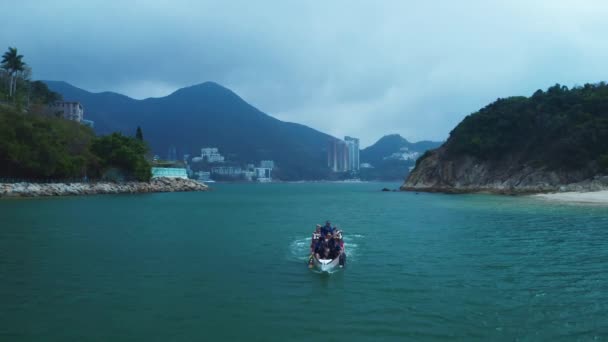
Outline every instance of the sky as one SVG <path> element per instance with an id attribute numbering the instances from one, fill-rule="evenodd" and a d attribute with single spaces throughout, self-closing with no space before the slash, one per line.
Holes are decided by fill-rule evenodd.
<path id="1" fill-rule="evenodd" d="M 137 99 L 164 96 L 182 87 L 212 80 L 232 90 L 257 108 L 282 120 L 301 123 L 338 137 L 348 135 L 361 138 L 361 146 L 370 145 L 384 135 L 398 133 L 410 140 L 445 140 L 451 131 L 465 116 L 502 97 L 531 94 L 557 83 L 571 86 L 608 80 L 608 1 L 602 0 L 520 0 L 334 1 L 257 0 L 253 1 L 120 0 L 22 0 L 13 2 L 0 21 L 0 47 L 16 46 L 32 70 L 34 79 L 61 80 L 90 91 L 114 91 Z"/>

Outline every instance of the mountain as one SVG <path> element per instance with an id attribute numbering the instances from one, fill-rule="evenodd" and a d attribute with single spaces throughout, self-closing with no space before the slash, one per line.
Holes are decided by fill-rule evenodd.
<path id="1" fill-rule="evenodd" d="M 360 156 L 361 162 L 371 164 L 372 168 L 361 168 L 361 177 L 365 179 L 396 180 L 402 180 L 404 176 L 409 172 L 409 168 L 414 166 L 416 159 L 428 150 L 439 147 L 442 142 L 423 141 L 412 143 L 398 134 L 391 134 L 383 137 L 374 144 L 362 150 Z"/>
<path id="2" fill-rule="evenodd" d="M 588 84 L 570 89 L 558 84 L 545 91 L 538 90 L 530 97 L 512 97 L 498 100 L 475 113 L 468 116 L 451 132 L 448 140 L 438 149 L 428 152 L 418 160 L 417 164 L 402 187 L 403 190 L 457 192 L 470 192 L 485 191 L 501 193 L 522 193 L 573 190 L 595 190 L 608 188 L 608 115 L 608 85 L 602 82 L 597 84 Z"/>
<path id="3" fill-rule="evenodd" d="M 165 157 L 170 148 L 175 147 L 179 154 L 200 155 L 201 147 L 218 147 L 221 153 L 231 160 L 241 163 L 255 163 L 267 159 L 275 161 L 277 169 L 273 176 L 284 180 L 315 179 L 325 179 L 329 173 L 326 163 L 326 148 L 328 140 L 335 138 L 303 125 L 281 121 L 262 112 L 246 102 L 232 91 L 216 83 L 208 82 L 180 89 L 165 97 L 136 100 L 120 94 L 110 92 L 92 93 L 73 86 L 65 82 L 45 81 L 49 88 L 61 94 L 65 100 L 78 101 L 83 104 L 85 111 L 85 118 L 95 121 L 95 129 L 98 134 L 106 134 L 117 131 L 130 135 L 134 135 L 138 125 L 142 128 L 144 137 L 155 154 Z"/>

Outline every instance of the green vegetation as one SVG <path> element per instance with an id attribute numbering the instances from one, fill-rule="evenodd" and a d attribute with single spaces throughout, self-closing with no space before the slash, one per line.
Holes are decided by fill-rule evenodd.
<path id="1" fill-rule="evenodd" d="M 72 178 L 84 176 L 94 161 L 94 157 L 90 152 L 88 147 L 94 138 L 93 132 L 83 126 L 71 121 L 37 115 L 22 114 L 7 106 L 1 106 L 0 111 L 0 156 L 0 177 L 44 179 L 55 178 Z"/>
<path id="2" fill-rule="evenodd" d="M 546 91 L 538 90 L 530 97 L 514 97 L 498 100 L 477 112 L 466 117 L 451 133 L 446 145 L 447 150 L 451 156 L 470 155 L 486 160 L 498 160 L 508 156 L 513 162 L 526 163 L 530 165 L 552 169 L 572 170 L 588 166 L 608 169 L 608 85 L 604 82 L 597 84 L 587 84 L 581 87 L 568 88 L 557 84 Z"/>
<path id="3" fill-rule="evenodd" d="M 151 165 L 144 157 L 148 150 L 146 145 L 142 140 L 125 136 L 119 133 L 113 133 L 113 134 L 96 138 L 93 142 L 91 150 L 99 162 L 99 165 L 102 170 L 117 169 L 121 170 L 126 173 L 126 179 L 136 179 L 142 181 L 148 181 L 151 177 Z"/>
<path id="4" fill-rule="evenodd" d="M 421 161 L 425 159 L 426 158 L 431 155 L 431 151 L 430 150 L 426 150 L 423 155 L 418 158 L 415 163 L 415 167 L 417 167 Z"/>
<path id="5" fill-rule="evenodd" d="M 142 130 L 140 126 L 138 126 L 136 132 L 136 139 L 140 140 L 138 141 L 142 141 L 144 140 L 143 135 L 143 134 Z"/>
<path id="6" fill-rule="evenodd" d="M 78 123 L 52 116 L 21 113 L 8 106 L 0 106 L 0 166 L 0 177 L 18 179 L 24 178 L 42 180 L 81 179 L 85 177 L 92 179 L 107 178 L 107 170 L 119 170 L 121 179 L 147 181 L 151 178 L 150 165 L 145 158 L 148 149 L 143 141 L 116 133 L 108 136 L 96 137 L 91 129 Z"/>
<path id="7" fill-rule="evenodd" d="M 9 47 L 7 52 L 3 54 L 0 66 L 0 101 L 15 106 L 18 110 L 26 109 L 32 112 L 40 113 L 45 105 L 62 99 L 60 94 L 49 90 L 48 86 L 43 82 L 30 80 L 32 71 L 23 60 L 23 55 L 19 55 L 16 48 Z"/>
<path id="8" fill-rule="evenodd" d="M 7 100 L 5 105 L 0 105 L 0 177 L 16 179 L 46 180 L 89 179 L 133 180 L 148 181 L 151 177 L 150 163 L 144 158 L 149 149 L 143 139 L 143 134 L 139 126 L 135 138 L 127 137 L 117 133 L 106 136 L 96 137 L 91 129 L 76 122 L 63 119 L 50 113 L 47 105 L 61 99 L 60 95 L 49 90 L 45 83 L 38 81 L 30 81 L 31 71 L 23 61 L 23 56 L 18 54 L 16 48 L 10 48 L 2 57 L 0 80 L 0 101 Z"/>
<path id="9" fill-rule="evenodd" d="M 19 75 L 25 71 L 26 64 L 22 61 L 24 55 L 19 55 L 16 48 L 9 47 L 7 52 L 4 53 L 2 57 L 1 67 L 7 72 L 10 81 L 9 84 L 9 97 L 11 97 L 15 94 L 17 85 L 17 79 Z"/>

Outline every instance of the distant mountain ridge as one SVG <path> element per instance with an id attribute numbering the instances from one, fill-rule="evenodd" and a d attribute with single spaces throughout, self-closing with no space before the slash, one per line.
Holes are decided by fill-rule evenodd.
<path id="1" fill-rule="evenodd" d="M 415 165 L 416 159 L 427 151 L 438 147 L 442 144 L 441 142 L 423 141 L 412 143 L 398 134 L 391 134 L 382 137 L 374 144 L 362 150 L 360 159 L 362 163 L 368 163 L 372 165 L 374 169 L 362 169 L 362 177 L 366 179 L 394 180 L 401 179 L 409 172 L 409 168 Z"/>
<path id="2" fill-rule="evenodd" d="M 261 111 L 249 104 L 232 91 L 214 82 L 207 82 L 179 89 L 168 96 L 138 100 L 112 92 L 92 93 L 64 82 L 44 81 L 50 89 L 61 94 L 65 100 L 79 101 L 83 104 L 85 111 L 85 118 L 95 121 L 95 131 L 100 134 L 106 134 L 117 131 L 130 135 L 134 134 L 137 126 L 141 127 L 145 138 L 154 153 L 164 157 L 171 147 L 175 147 L 179 155 L 186 154 L 198 155 L 202 147 L 211 146 L 216 147 L 230 159 L 243 163 L 252 163 L 267 159 L 274 160 L 277 165 L 277 176 L 284 180 L 321 179 L 327 178 L 329 171 L 326 160 L 326 148 L 328 140 L 335 138 L 306 126 L 279 120 Z"/>
<path id="3" fill-rule="evenodd" d="M 398 134 L 391 134 L 389 135 L 385 135 L 374 144 L 366 148 L 361 151 L 361 160 L 371 164 L 378 163 L 405 148 L 413 152 L 423 153 L 427 150 L 439 147 L 442 142 L 423 141 L 412 143 Z"/>

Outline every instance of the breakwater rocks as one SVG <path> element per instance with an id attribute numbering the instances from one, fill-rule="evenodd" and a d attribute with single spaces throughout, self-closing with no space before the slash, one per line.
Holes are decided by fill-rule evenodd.
<path id="1" fill-rule="evenodd" d="M 175 178 L 156 178 L 148 182 L 129 182 L 119 183 L 101 182 L 79 183 L 0 183 L 0 197 L 28 197 L 51 196 L 86 195 L 105 194 L 134 193 L 169 192 L 198 191 L 205 191 L 209 189 L 206 185 L 194 180 Z"/>

